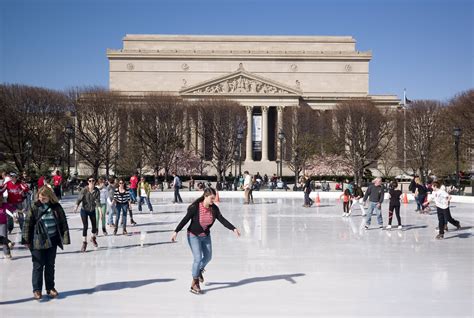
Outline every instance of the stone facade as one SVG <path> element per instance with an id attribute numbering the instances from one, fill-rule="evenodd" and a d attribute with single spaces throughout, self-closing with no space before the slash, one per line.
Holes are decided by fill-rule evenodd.
<path id="1" fill-rule="evenodd" d="M 106 51 L 110 64 L 110 88 L 129 96 L 137 96 L 159 92 L 180 96 L 184 99 L 191 100 L 216 96 L 236 100 L 247 108 L 247 117 L 250 122 L 255 121 L 254 116 L 258 115 L 261 121 L 261 154 L 257 162 L 252 153 L 252 134 L 253 124 L 247 125 L 246 158 L 244 168 L 262 173 L 275 173 L 274 167 L 269 168 L 269 136 L 275 141 L 275 136 L 270 136 L 281 128 L 282 118 L 282 107 L 295 107 L 303 105 L 316 109 L 329 110 L 342 100 L 357 97 L 367 97 L 372 99 L 381 107 L 397 107 L 401 102 L 395 95 L 369 95 L 369 63 L 372 57 L 372 52 L 360 52 L 355 49 L 356 40 L 349 36 L 212 36 L 182 35 L 126 35 L 123 40 L 123 49 Z M 268 111 L 274 107 L 278 116 L 273 116 L 275 123 L 269 122 Z"/>

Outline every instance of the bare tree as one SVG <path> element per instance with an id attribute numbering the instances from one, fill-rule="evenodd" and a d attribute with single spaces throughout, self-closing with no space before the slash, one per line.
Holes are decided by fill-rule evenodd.
<path id="1" fill-rule="evenodd" d="M 335 144 L 339 146 L 339 153 L 350 163 L 354 176 L 355 182 L 360 185 L 362 181 L 363 174 L 365 169 L 377 162 L 387 148 L 392 138 L 392 122 L 387 113 L 384 113 L 374 105 L 372 101 L 367 99 L 354 99 L 339 104 L 334 111 L 334 131 L 333 135 Z"/>
<path id="2" fill-rule="evenodd" d="M 177 169 L 177 161 L 181 150 L 184 146 L 183 138 L 184 134 L 183 129 L 183 102 L 178 98 L 174 96 L 164 95 L 150 95 L 145 97 L 140 101 L 132 101 L 130 116 L 130 124 L 131 128 L 129 132 L 133 135 L 142 148 L 145 164 L 153 168 L 156 173 L 163 169 L 166 180 L 171 170 Z"/>
<path id="3" fill-rule="evenodd" d="M 74 108 L 76 115 L 76 120 L 75 135 L 76 141 L 75 150 L 80 156 L 92 169 L 94 175 L 98 176 L 100 167 L 105 164 L 107 177 L 116 154 L 117 149 L 116 145 L 118 136 L 118 130 L 120 122 L 118 117 L 120 106 L 120 96 L 116 93 L 107 91 L 103 89 L 94 87 L 86 89 L 69 91 L 69 95 L 70 101 Z"/>
<path id="4" fill-rule="evenodd" d="M 25 169 L 28 163 L 35 165 L 37 169 L 41 170 L 50 163 L 58 156 L 63 156 L 59 151 L 64 137 L 67 107 L 67 100 L 62 93 L 55 91 L 41 88 L 10 84 L 0 85 L 0 105 L 4 119 L 0 128 L 0 142 L 5 150 L 5 159 L 14 161 L 16 168 L 20 171 Z"/>
<path id="5" fill-rule="evenodd" d="M 406 137 L 407 165 L 415 171 L 419 171 L 423 181 L 425 181 L 433 167 L 433 164 L 436 160 L 436 151 L 441 149 L 434 146 L 441 138 L 442 134 L 439 133 L 439 130 L 442 118 L 441 119 L 442 110 L 440 102 L 429 100 L 418 100 L 413 102 L 407 110 L 406 117 Z"/>
<path id="6" fill-rule="evenodd" d="M 450 135 L 453 128 L 458 127 L 462 129 L 462 137 L 460 141 L 462 145 L 469 149 L 474 149 L 474 89 L 472 89 L 461 93 L 455 96 L 449 103 L 448 108 L 445 113 L 445 114 L 449 120 L 451 127 L 448 127 Z"/>
<path id="7" fill-rule="evenodd" d="M 295 186 L 298 182 L 298 177 L 301 172 L 308 167 L 310 172 L 313 169 L 309 167 L 315 155 L 323 151 L 322 137 L 324 133 L 322 129 L 324 125 L 318 125 L 322 115 L 318 112 L 305 105 L 299 107 L 285 108 L 285 112 L 283 128 L 286 138 L 286 155 L 284 157 L 288 166 L 295 174 Z"/>
<path id="8" fill-rule="evenodd" d="M 206 99 L 195 103 L 194 110 L 200 112 L 203 120 L 203 131 L 197 132 L 204 137 L 206 142 L 211 147 L 207 147 L 211 153 L 207 153 L 212 165 L 216 169 L 218 181 L 225 177 L 226 172 L 232 165 L 234 161 L 234 153 L 238 146 L 237 137 L 238 129 L 245 129 L 246 115 L 245 108 L 236 102 L 223 99 Z"/>

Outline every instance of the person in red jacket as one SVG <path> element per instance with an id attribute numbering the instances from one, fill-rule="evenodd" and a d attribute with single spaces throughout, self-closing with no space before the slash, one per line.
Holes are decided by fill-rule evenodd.
<path id="1" fill-rule="evenodd" d="M 4 184 L 1 189 L 0 192 L 3 196 L 3 192 L 7 191 L 8 195 L 7 201 L 15 211 L 13 211 L 16 219 L 18 220 L 21 229 L 23 229 L 23 223 L 24 219 L 23 208 L 24 195 L 29 191 L 27 184 L 20 181 L 16 173 L 10 173 L 11 180 Z M 13 223 L 9 223 L 9 232 L 13 231 Z"/>
<path id="2" fill-rule="evenodd" d="M 137 173 L 134 173 L 132 177 L 131 177 L 129 181 L 130 183 L 130 188 L 129 186 L 131 198 L 132 203 L 137 203 L 137 192 L 138 184 L 139 180 L 137 176 Z"/>
<path id="3" fill-rule="evenodd" d="M 63 179 L 59 170 L 58 169 L 53 177 L 53 189 L 55 194 L 59 201 L 61 200 L 61 193 L 62 195 L 61 187 Z"/>
<path id="4" fill-rule="evenodd" d="M 45 185 L 45 179 L 44 175 L 41 175 L 38 180 L 37 183 L 37 188 L 39 189 Z"/>

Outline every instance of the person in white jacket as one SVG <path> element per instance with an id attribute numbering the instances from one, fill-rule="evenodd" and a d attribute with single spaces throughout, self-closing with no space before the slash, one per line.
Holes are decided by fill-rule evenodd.
<path id="1" fill-rule="evenodd" d="M 429 200 L 422 205 L 428 205 L 430 201 L 434 201 L 437 208 L 437 212 L 439 225 L 439 233 L 436 237 L 436 239 L 444 239 L 445 224 L 448 222 L 454 225 L 458 230 L 461 228 L 460 223 L 458 220 L 453 219 L 450 213 L 449 208 L 449 203 L 452 197 L 443 189 L 442 189 L 439 182 L 436 181 L 432 183 L 433 188 L 433 192 L 430 200 Z"/>
<path id="2" fill-rule="evenodd" d="M 244 173 L 244 182 L 243 186 L 244 190 L 244 204 L 249 204 L 250 202 L 250 192 L 252 189 L 252 178 L 247 170 Z"/>
<path id="3" fill-rule="evenodd" d="M 115 228 L 114 215 L 116 215 L 116 209 L 114 203 L 114 196 L 115 190 L 118 186 L 116 183 L 115 178 L 111 177 L 110 177 L 108 181 L 108 185 L 107 187 L 108 191 L 107 202 L 107 210 L 108 212 L 107 223 L 110 227 Z"/>

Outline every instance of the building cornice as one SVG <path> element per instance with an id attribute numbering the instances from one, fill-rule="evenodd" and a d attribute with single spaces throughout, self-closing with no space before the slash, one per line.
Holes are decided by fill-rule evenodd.
<path id="1" fill-rule="evenodd" d="M 263 42 L 308 43 L 356 43 L 355 39 L 351 36 L 312 36 L 302 35 L 298 36 L 278 35 L 270 35 L 272 36 L 264 35 L 183 35 L 161 34 L 127 34 L 123 39 L 123 41 L 151 41 L 158 42 L 163 41 L 170 42 L 168 41 L 179 42 L 213 42 Z"/>
<path id="2" fill-rule="evenodd" d="M 358 51 L 354 52 L 346 51 L 282 51 L 236 50 L 154 50 L 138 49 L 120 50 L 107 49 L 107 57 L 110 59 L 196 59 L 233 59 L 237 58 L 242 59 L 298 59 L 321 60 L 356 60 L 369 61 L 372 57 L 372 52 L 368 51 L 362 52 Z"/>

